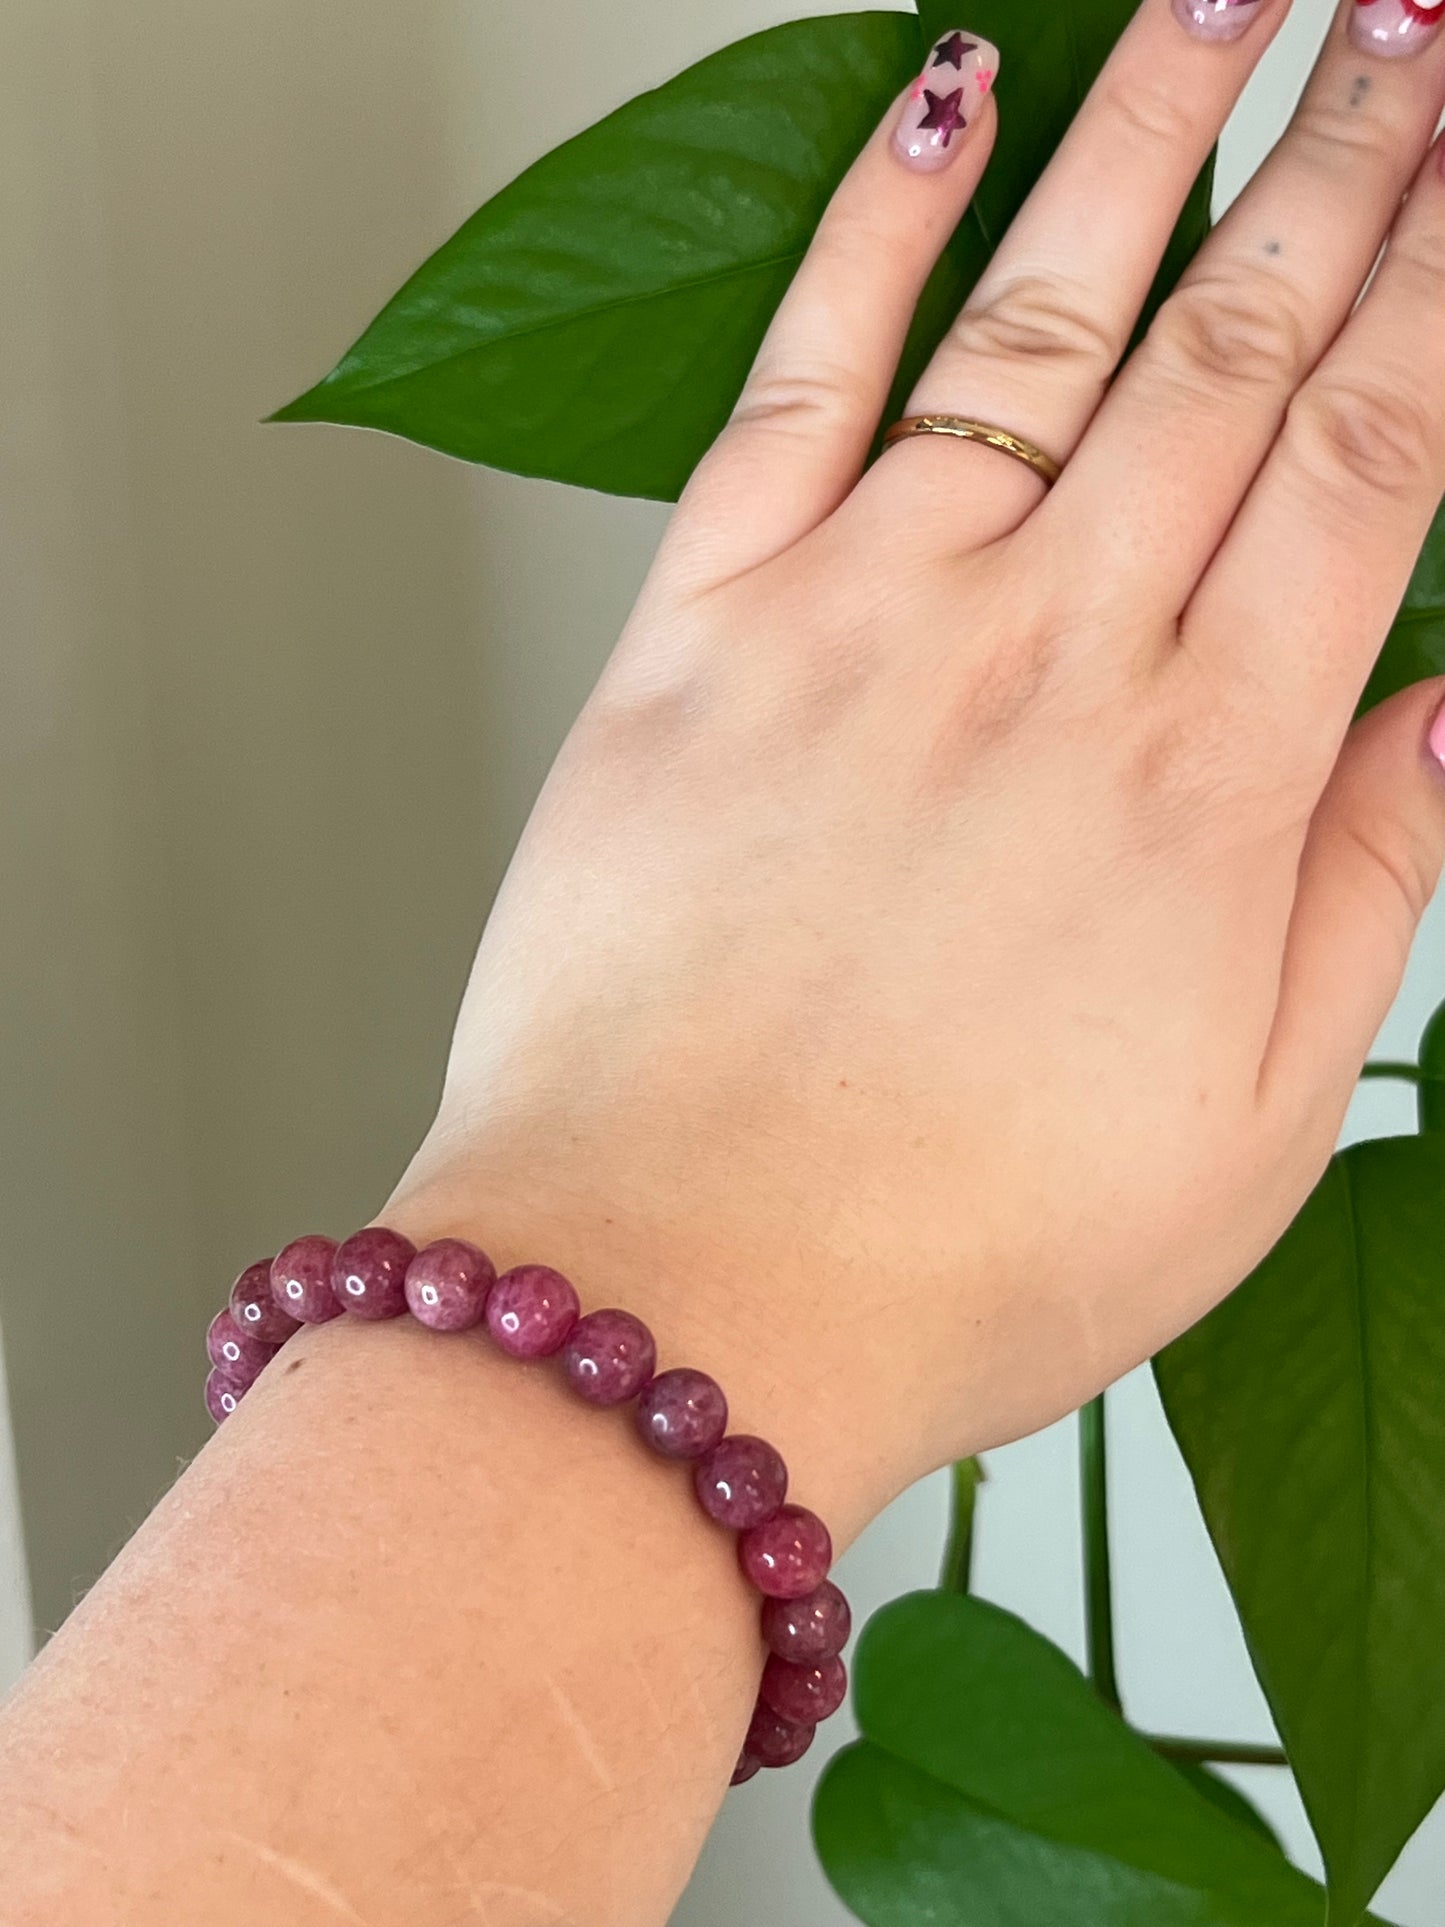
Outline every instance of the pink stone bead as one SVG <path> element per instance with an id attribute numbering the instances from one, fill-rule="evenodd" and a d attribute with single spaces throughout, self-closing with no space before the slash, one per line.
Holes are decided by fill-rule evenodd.
<path id="1" fill-rule="evenodd" d="M 384 1320 L 400 1316 L 407 1308 L 405 1281 L 407 1270 L 417 1252 L 412 1242 L 386 1227 L 372 1226 L 353 1234 L 336 1249 L 332 1264 L 331 1286 L 339 1307 L 355 1316 L 370 1320 Z"/>
<path id="2" fill-rule="evenodd" d="M 760 1703 L 755 1709 L 744 1744 L 744 1753 L 756 1759 L 762 1767 L 781 1768 L 793 1763 L 804 1755 L 813 1742 L 816 1729 L 811 1725 L 794 1723 L 783 1718 L 770 1707 Z"/>
<path id="3" fill-rule="evenodd" d="M 641 1392 L 636 1409 L 636 1424 L 641 1435 L 659 1454 L 672 1459 L 698 1459 L 709 1453 L 725 1434 L 728 1410 L 725 1396 L 715 1380 L 700 1371 L 677 1367 L 654 1378 Z"/>
<path id="4" fill-rule="evenodd" d="M 434 1330 L 449 1333 L 471 1329 L 482 1322 L 489 1293 L 497 1278 L 491 1259 L 475 1245 L 461 1239 L 449 1238 L 435 1241 L 423 1248 L 408 1266 L 405 1281 L 406 1302 L 416 1320 Z"/>
<path id="5" fill-rule="evenodd" d="M 828 1718 L 842 1705 L 847 1693 L 847 1672 L 842 1660 L 836 1657 L 813 1665 L 796 1665 L 774 1655 L 769 1658 L 762 1677 L 759 1699 L 783 1718 L 798 1724 L 815 1725 Z"/>
<path id="6" fill-rule="evenodd" d="M 761 1762 L 744 1748 L 740 1755 L 730 1781 L 730 1786 L 738 1786 L 752 1779 L 760 1770 Z"/>
<path id="7" fill-rule="evenodd" d="M 833 1582 L 826 1580 L 812 1592 L 793 1600 L 769 1597 L 764 1603 L 761 1616 L 762 1634 L 771 1651 L 784 1660 L 801 1665 L 813 1665 L 841 1654 L 851 1633 L 851 1610 L 844 1594 Z"/>
<path id="8" fill-rule="evenodd" d="M 744 1572 L 761 1593 L 774 1598 L 795 1599 L 813 1591 L 826 1578 L 832 1559 L 831 1538 L 824 1523 L 811 1512 L 797 1505 L 785 1505 L 773 1519 L 745 1533 L 739 1541 L 739 1555 Z"/>
<path id="9" fill-rule="evenodd" d="M 298 1321 L 285 1312 L 276 1301 L 271 1288 L 272 1260 L 252 1264 L 240 1274 L 232 1288 L 229 1301 L 230 1311 L 237 1324 L 254 1338 L 273 1345 L 281 1345 L 299 1329 Z"/>
<path id="10" fill-rule="evenodd" d="M 229 1310 L 222 1310 L 212 1321 L 207 1333 L 206 1348 L 211 1364 L 219 1371 L 251 1383 L 275 1354 L 276 1346 L 264 1343 L 239 1326 Z"/>
<path id="11" fill-rule="evenodd" d="M 233 1412 L 250 1387 L 250 1381 L 240 1380 L 225 1372 L 214 1368 L 207 1377 L 204 1396 L 207 1410 L 218 1425 Z"/>
<path id="12" fill-rule="evenodd" d="M 323 1323 L 341 1314 L 341 1307 L 332 1290 L 331 1281 L 332 1267 L 337 1247 L 335 1241 L 318 1235 L 307 1235 L 287 1245 L 272 1263 L 271 1286 L 275 1302 L 295 1320 L 307 1324 Z"/>
<path id="13" fill-rule="evenodd" d="M 528 1360 L 551 1356 L 562 1348 L 578 1318 L 580 1307 L 576 1290 L 564 1276 L 548 1267 L 530 1263 L 512 1268 L 498 1279 L 487 1300 L 485 1315 L 487 1328 L 501 1349 L 517 1359 Z"/>
<path id="14" fill-rule="evenodd" d="M 723 1438 L 696 1467 L 695 1488 L 701 1505 L 719 1524 L 745 1531 L 777 1515 L 786 1497 L 788 1478 L 786 1465 L 775 1449 L 762 1439 L 749 1435 L 733 1435 Z"/>
<path id="15" fill-rule="evenodd" d="M 636 1396 L 652 1377 L 656 1364 L 656 1344 L 647 1326 L 629 1312 L 606 1307 L 582 1317 L 573 1328 L 562 1351 L 562 1362 L 570 1386 L 581 1398 L 595 1405 L 606 1407 L 621 1404 Z"/>

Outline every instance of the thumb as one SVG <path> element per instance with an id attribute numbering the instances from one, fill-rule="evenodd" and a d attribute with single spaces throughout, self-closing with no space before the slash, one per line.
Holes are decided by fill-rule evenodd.
<path id="1" fill-rule="evenodd" d="M 1400 989 L 1416 929 L 1439 881 L 1445 848 L 1445 679 L 1438 678 L 1398 694 L 1353 725 L 1316 811 L 1305 844 L 1282 974 L 1280 1002 L 1261 1077 L 1261 1098 L 1273 1091 L 1289 1109 L 1342 1116 L 1364 1061 Z"/>

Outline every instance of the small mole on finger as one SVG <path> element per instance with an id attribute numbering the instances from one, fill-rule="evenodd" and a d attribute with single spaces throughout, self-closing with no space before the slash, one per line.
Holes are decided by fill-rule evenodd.
<path id="1" fill-rule="evenodd" d="M 1264 253 L 1269 256 L 1277 257 L 1283 254 L 1283 244 L 1277 239 L 1271 239 L 1264 244 Z"/>
<path id="2" fill-rule="evenodd" d="M 1361 106 L 1371 90 L 1372 80 L 1368 74 L 1358 74 L 1353 81 L 1349 97 L 1349 104 L 1351 108 L 1357 108 Z"/>

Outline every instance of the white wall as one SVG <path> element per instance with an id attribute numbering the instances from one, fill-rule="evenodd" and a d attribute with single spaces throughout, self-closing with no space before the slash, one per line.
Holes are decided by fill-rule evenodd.
<path id="1" fill-rule="evenodd" d="M 7 901 L 25 901 L 24 950 L 0 949 L 0 1201 L 8 1236 L 0 1267 L 19 1469 L 41 1625 L 50 1625 L 204 1430 L 194 1394 L 199 1336 L 228 1273 L 302 1222 L 341 1223 L 371 1207 L 425 1121 L 450 1015 L 483 909 L 547 764 L 615 636 L 665 519 L 662 510 L 467 469 L 397 443 L 337 430 L 261 430 L 259 417 L 320 374 L 425 250 L 530 159 L 642 87 L 738 34 L 828 2 L 639 0 L 603 10 L 580 0 L 406 0 L 10 0 L 0 11 L 0 450 L 0 573 L 8 595 L 0 660 L 0 857 Z M 1143 1379 L 1117 1395 L 1116 1510 L 1124 1680 L 1132 1708 L 1149 1723 L 1265 1739 L 1268 1723 L 1182 1475 Z M 847 1920 L 812 1863 L 805 1809 L 822 1748 L 801 1772 L 763 1777 L 730 1801 L 676 1927 L 824 1927 Z M 980 1538 L 982 1587 L 1077 1652 L 1082 1634 L 1071 1426 L 994 1455 Z M 932 1481 L 904 1498 L 848 1557 L 848 1583 L 863 1609 L 934 1577 L 942 1533 L 942 1490 Z M 1329 0 L 1301 0 L 1227 143 L 1231 183 L 1274 132 Z M 24 1646 L 14 1490 L 0 1411 L 0 1683 Z M 1439 1927 L 1445 1841 L 1437 1825 L 1392 1880 L 1385 1912 L 1408 1927 Z M 1434 916 L 1394 1046 L 1406 1050 L 1445 970 L 1445 916 Z M 1308 1846 L 1281 1775 L 1253 1775 L 1250 1789 Z M 1393 1092 L 1371 1091 L 1370 1131 L 1404 1119 Z M 400 934 L 425 912 L 431 941 L 421 956 Z"/>

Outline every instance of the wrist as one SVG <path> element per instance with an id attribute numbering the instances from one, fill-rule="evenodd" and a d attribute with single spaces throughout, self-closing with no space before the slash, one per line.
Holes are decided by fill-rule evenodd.
<path id="1" fill-rule="evenodd" d="M 935 1415 L 947 1402 L 935 1366 L 898 1327 L 880 1290 L 860 1316 L 856 1285 L 774 1225 L 709 1211 L 704 1190 L 670 1186 L 665 1197 L 630 1176 L 607 1182 L 607 1161 L 579 1149 L 566 1168 L 552 1155 L 518 1159 L 513 1148 L 470 1140 L 463 1150 L 426 1147 L 379 1217 L 419 1245 L 440 1237 L 463 1237 L 484 1247 L 500 1272 L 520 1263 L 541 1262 L 563 1272 L 578 1289 L 584 1311 L 618 1305 L 641 1317 L 657 1338 L 660 1368 L 691 1365 L 717 1378 L 729 1398 L 729 1430 L 760 1433 L 775 1441 L 790 1466 L 796 1492 L 825 1516 L 844 1545 L 901 1490 L 939 1463 Z"/>

